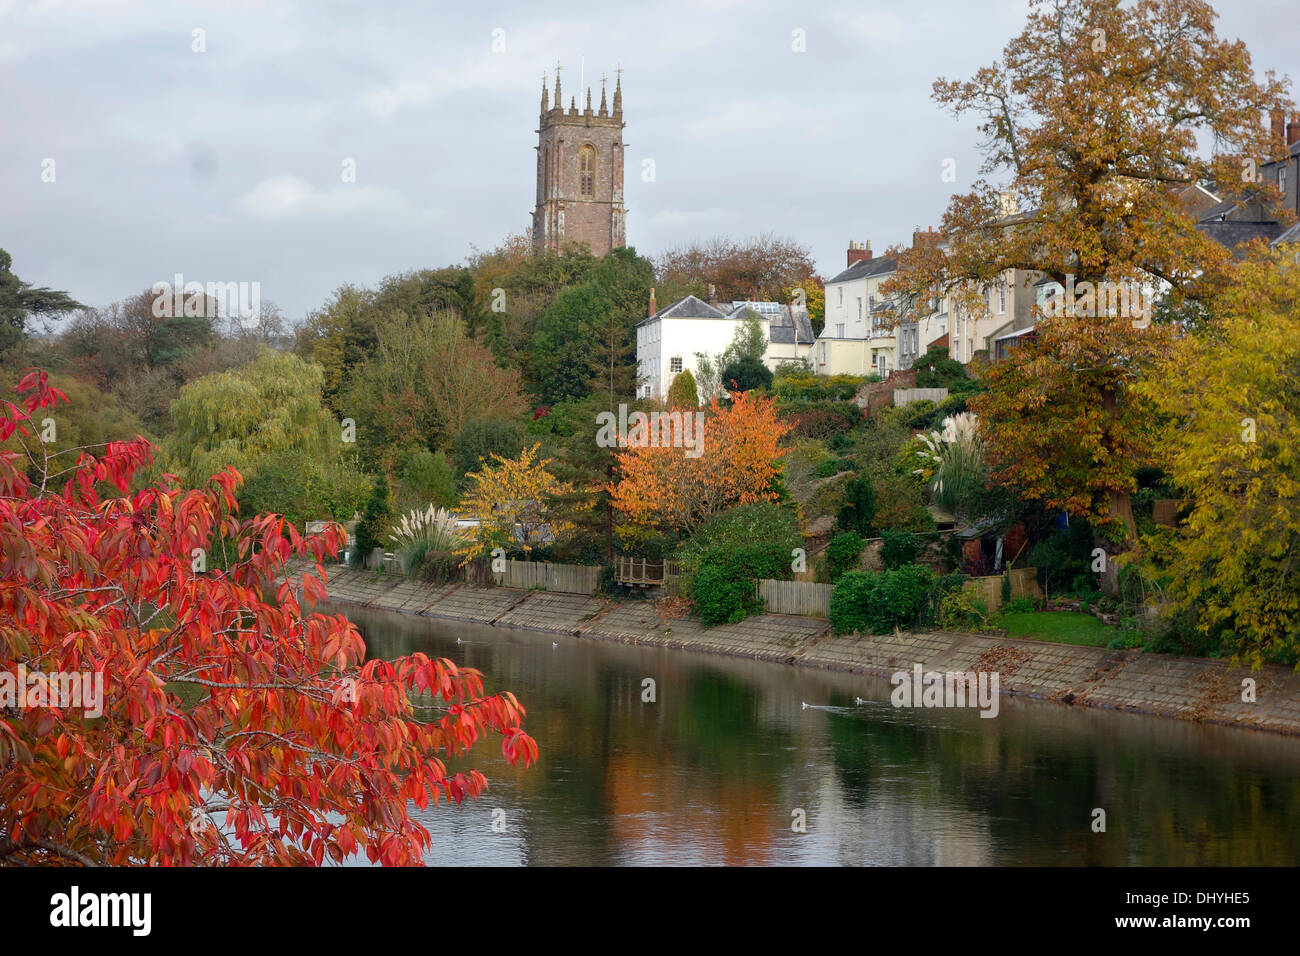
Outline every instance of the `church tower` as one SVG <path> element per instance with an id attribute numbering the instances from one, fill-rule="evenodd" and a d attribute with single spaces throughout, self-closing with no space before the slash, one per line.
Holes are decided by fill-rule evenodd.
<path id="1" fill-rule="evenodd" d="M 553 108 L 544 76 L 542 82 L 537 169 L 536 207 L 533 214 L 532 239 L 534 251 L 550 250 L 558 253 L 565 242 L 583 242 L 599 257 L 625 244 L 625 211 L 623 203 L 624 146 L 622 140 L 623 123 L 620 68 L 616 81 L 612 111 L 608 108 L 603 77 L 599 110 L 593 112 L 591 90 L 585 90 L 585 109 L 580 110 L 572 97 L 567 112 L 564 107 L 560 71 L 557 65 Z"/>

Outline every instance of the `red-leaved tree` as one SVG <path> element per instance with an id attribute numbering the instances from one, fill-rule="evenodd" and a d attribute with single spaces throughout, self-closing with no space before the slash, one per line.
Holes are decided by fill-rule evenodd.
<path id="1" fill-rule="evenodd" d="M 500 734 L 506 760 L 528 766 L 538 748 L 521 727 L 524 709 L 509 692 L 485 697 L 480 672 L 417 653 L 394 661 L 365 660 L 362 637 L 344 617 L 307 612 L 283 574 L 287 558 L 308 558 L 300 586 L 307 606 L 326 597 L 324 558 L 338 553 L 342 528 L 306 538 L 278 515 L 240 518 L 234 496 L 241 477 L 228 469 L 199 490 L 179 490 L 172 475 L 130 493 L 131 476 L 152 459 L 147 441 L 110 442 L 98 455 L 82 449 L 63 486 L 54 488 L 52 464 L 37 452 L 0 451 L 0 862 L 89 864 L 318 865 L 362 852 L 372 863 L 418 864 L 432 841 L 408 808 L 480 795 L 489 785 L 479 770 L 450 771 L 447 760 L 462 757 L 488 732 Z M 24 423 L 55 415 L 63 396 L 40 370 L 29 370 L 17 386 L 22 406 L 0 405 L 0 442 L 27 447 Z M 53 690 L 66 675 L 100 675 L 103 707 L 71 706 Z M 197 559 L 217 536 L 231 544 L 233 559 L 225 570 L 196 571 Z M 104 481 L 120 491 L 100 497 Z"/>

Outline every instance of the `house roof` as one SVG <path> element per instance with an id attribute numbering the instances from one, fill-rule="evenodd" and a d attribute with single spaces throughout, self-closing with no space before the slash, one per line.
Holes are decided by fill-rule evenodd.
<path id="1" fill-rule="evenodd" d="M 1286 156 L 1278 159 L 1271 160 L 1260 165 L 1265 168 L 1280 165 L 1287 162 L 1290 159 L 1300 156 L 1300 139 L 1288 146 Z"/>
<path id="2" fill-rule="evenodd" d="M 996 336 L 994 341 L 1000 341 L 1008 339 L 1012 339 L 1031 334 L 1034 332 L 1035 326 L 1030 324 L 1028 327 L 1002 335 Z"/>
<path id="3" fill-rule="evenodd" d="M 1257 195 L 1240 199 L 1228 198 L 1218 203 L 1202 215 L 1198 222 L 1204 223 L 1230 221 L 1245 222 L 1272 222 L 1276 219 L 1263 198 Z"/>
<path id="4" fill-rule="evenodd" d="M 1197 229 L 1229 249 L 1234 249 L 1246 242 L 1259 238 L 1267 243 L 1278 237 L 1285 229 L 1277 220 L 1275 213 L 1262 196 L 1255 195 L 1237 199 L 1229 198 L 1219 203 L 1203 215 L 1197 224 Z"/>
<path id="5" fill-rule="evenodd" d="M 880 275 L 895 271 L 897 263 L 892 257 L 879 257 L 881 258 L 866 259 L 856 262 L 831 279 L 827 281 L 827 285 L 831 284 L 858 280 Z"/>
<path id="6" fill-rule="evenodd" d="M 659 318 L 722 318 L 726 317 L 723 312 L 693 295 L 689 295 L 674 304 L 663 309 L 656 313 L 654 317 Z"/>
<path id="7" fill-rule="evenodd" d="M 812 344 L 815 340 L 809 315 L 806 309 L 793 309 L 789 305 L 765 302 L 758 303 L 736 302 L 725 312 L 691 295 L 657 312 L 652 316 L 639 322 L 638 327 L 652 320 L 667 319 L 711 319 L 740 321 L 751 311 L 761 320 L 767 320 L 769 328 L 769 341 L 779 344 Z"/>
<path id="8" fill-rule="evenodd" d="M 1270 246 L 1274 248 L 1285 244 L 1300 243 L 1300 222 L 1283 231 L 1281 234 L 1271 241 Z"/>
<path id="9" fill-rule="evenodd" d="M 722 319 L 727 317 L 724 313 L 693 295 L 689 295 L 675 303 L 660 310 L 637 324 L 639 326 L 656 319 L 679 318 Z"/>

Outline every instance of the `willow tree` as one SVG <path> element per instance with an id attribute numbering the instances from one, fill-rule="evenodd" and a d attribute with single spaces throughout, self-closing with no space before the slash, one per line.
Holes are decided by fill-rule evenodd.
<path id="1" fill-rule="evenodd" d="M 956 116 L 977 116 L 984 162 L 970 193 L 953 196 L 943 218 L 942 242 L 919 243 L 901 256 L 899 276 L 891 285 L 919 314 L 939 290 L 975 318 L 987 313 L 987 289 L 1010 269 L 1045 276 L 1068 288 L 1102 282 L 1160 291 L 1169 304 L 1206 300 L 1224 285 L 1232 254 L 1197 229 L 1182 200 L 1188 189 L 1215 183 L 1230 193 L 1264 190 L 1253 170 L 1272 150 L 1263 119 L 1265 109 L 1287 105 L 1286 82 L 1269 73 L 1258 83 L 1245 45 L 1216 35 L 1214 9 L 1199 0 L 1035 0 L 1023 31 L 1005 46 L 1001 59 L 964 81 L 937 80 L 932 97 Z M 1076 312 L 1038 319 L 1036 340 L 1016 349 L 989 377 L 990 391 L 971 403 L 985 423 L 994 475 L 1026 495 L 1090 520 L 1108 551 L 1126 550 L 1135 537 L 1129 495 L 1136 487 L 1132 473 L 1147 450 L 1148 415 L 1130 410 L 1131 386 L 1167 348 L 1168 333 L 1128 310 L 1081 299 Z"/>

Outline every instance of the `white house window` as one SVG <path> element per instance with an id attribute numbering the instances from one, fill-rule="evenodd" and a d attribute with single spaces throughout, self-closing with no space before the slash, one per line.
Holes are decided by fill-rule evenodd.
<path id="1" fill-rule="evenodd" d="M 1000 313 L 1006 313 L 1007 287 L 1007 283 L 1005 279 L 1003 279 L 999 286 L 999 291 L 1000 305 L 999 309 Z"/>
<path id="2" fill-rule="evenodd" d="M 862 297 L 857 297 L 858 315 L 858 320 L 861 321 L 863 317 L 862 311 L 863 309 L 863 301 Z"/>
<path id="3" fill-rule="evenodd" d="M 1278 176 L 1278 183 L 1279 189 L 1285 196 L 1286 188 L 1286 177 L 1287 171 L 1285 165 L 1279 169 Z"/>
<path id="4" fill-rule="evenodd" d="M 845 336 L 845 323 L 838 323 L 836 326 L 837 332 L 835 337 L 843 339 Z M 861 301 L 859 299 L 859 304 Z"/>
<path id="5" fill-rule="evenodd" d="M 841 285 L 838 289 L 838 304 L 842 306 L 843 302 L 843 288 Z"/>
<path id="6" fill-rule="evenodd" d="M 868 308 L 869 313 L 874 310 L 876 298 L 874 294 L 869 295 Z"/>
<path id="7" fill-rule="evenodd" d="M 681 357 L 671 357 L 669 361 L 669 371 L 672 373 L 680 373 L 683 369 L 683 361 Z"/>

